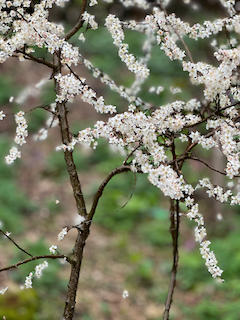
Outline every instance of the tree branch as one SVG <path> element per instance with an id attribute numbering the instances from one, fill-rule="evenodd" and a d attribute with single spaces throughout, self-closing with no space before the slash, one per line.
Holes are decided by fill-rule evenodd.
<path id="1" fill-rule="evenodd" d="M 82 26 L 83 25 L 82 14 L 85 12 L 87 4 L 87 0 L 82 0 L 82 3 L 80 15 L 78 20 L 74 27 L 64 36 L 64 38 L 66 41 L 70 39 Z"/>
<path id="2" fill-rule="evenodd" d="M 178 246 L 179 224 L 179 202 L 177 199 L 176 201 L 171 199 L 170 202 L 170 219 L 171 223 L 170 228 L 170 232 L 172 237 L 173 249 L 173 264 L 171 273 L 171 277 L 169 287 L 168 293 L 165 305 L 164 315 L 163 316 L 163 320 L 169 320 L 169 314 L 172 302 L 173 295 L 175 286 L 176 286 L 176 279 L 178 264 L 178 260 L 179 256 L 178 251 Z"/>
<path id="3" fill-rule="evenodd" d="M 109 174 L 104 180 L 101 184 L 96 193 L 94 197 L 92 206 L 90 211 L 88 215 L 88 220 L 92 220 L 94 214 L 99 200 L 102 195 L 104 189 L 110 180 L 116 175 L 123 172 L 131 171 L 130 167 L 128 166 L 123 165 L 117 168 L 116 168 L 111 172 Z"/>
<path id="4" fill-rule="evenodd" d="M 46 60 L 42 58 L 38 58 L 33 56 L 33 55 L 30 54 L 20 50 L 16 50 L 17 53 L 23 54 L 23 55 L 28 57 L 28 59 L 39 63 L 42 64 L 43 64 L 53 69 L 55 69 L 58 67 L 52 63 L 51 62 Z"/>
<path id="5" fill-rule="evenodd" d="M 179 39 L 182 43 L 185 48 L 186 51 L 191 62 L 194 63 L 191 53 L 183 38 L 182 37 L 176 29 L 176 28 L 173 27 L 171 23 L 167 20 L 168 14 L 166 10 L 161 3 L 160 1 L 159 5 L 162 11 L 163 11 L 168 24 L 169 24 L 177 35 Z"/>
<path id="6" fill-rule="evenodd" d="M 39 256 L 34 256 L 31 258 L 23 260 L 17 263 L 7 267 L 0 269 L 0 272 L 8 270 L 15 268 L 16 268 L 21 265 L 40 259 L 67 259 L 65 260 L 69 262 L 69 259 L 64 255 L 41 255 Z"/>
<path id="7" fill-rule="evenodd" d="M 83 253 L 83 250 L 85 246 L 86 240 L 89 234 L 89 230 L 91 223 L 82 223 L 81 229 L 77 228 L 78 233 L 73 251 L 73 257 L 71 260 L 71 272 L 68 285 L 68 289 L 65 303 L 65 307 L 63 317 L 66 320 L 72 320 L 75 312 L 76 297 Z M 77 172 L 76 166 L 74 162 L 73 155 L 73 151 L 66 149 L 64 152 L 64 157 L 69 177 L 76 203 L 78 214 L 87 219 L 87 213 L 84 199 L 79 178 Z M 71 138 L 68 121 L 67 115 L 67 111 L 65 103 L 59 103 L 58 101 L 56 108 L 59 121 L 62 143 L 68 146 L 71 140 Z M 54 71 L 53 77 L 61 72 L 61 67 L 60 52 L 54 53 L 54 63 L 58 65 L 58 69 Z M 56 94 L 59 94 L 61 89 L 57 81 L 55 79 L 55 90 Z"/>
<path id="8" fill-rule="evenodd" d="M 202 163 L 209 168 L 214 171 L 221 174 L 226 176 L 227 174 L 224 172 L 216 169 L 207 163 L 203 160 L 196 157 L 188 156 L 190 157 L 185 158 L 187 159 L 194 160 Z M 240 177 L 238 174 L 237 176 L 234 177 Z"/>
<path id="9" fill-rule="evenodd" d="M 26 254 L 32 257 L 34 256 L 32 255 L 19 246 L 14 240 L 0 229 L 0 232 L 7 238 L 20 250 Z"/>

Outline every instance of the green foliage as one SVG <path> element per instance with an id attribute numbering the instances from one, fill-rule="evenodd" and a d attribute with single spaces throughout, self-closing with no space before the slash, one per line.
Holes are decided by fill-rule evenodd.
<path id="1" fill-rule="evenodd" d="M 169 232 L 169 228 L 168 221 L 167 219 L 161 221 L 154 219 L 148 220 L 150 219 L 148 219 L 137 228 L 138 235 L 143 239 L 149 244 L 158 247 L 168 246 L 167 247 L 171 246 L 171 236 Z M 164 211 L 165 213 L 165 210 L 161 210 L 159 211 Z"/>
<path id="2" fill-rule="evenodd" d="M 195 307 L 191 309 L 186 307 L 187 306 L 182 306 L 182 310 L 184 311 L 185 317 L 186 320 L 192 320 L 190 319 L 201 320 L 238 320 L 239 318 L 239 302 L 235 301 L 227 301 L 224 299 L 218 299 L 211 297 L 205 297 L 205 299 L 201 300 Z"/>
<path id="3" fill-rule="evenodd" d="M 10 77 L 6 77 L 6 75 L 2 76 L 0 76 L 0 89 L 1 87 L 0 94 L 0 104 L 2 105 L 8 102 L 10 97 L 13 96 L 18 89 L 15 84 L 13 86 L 13 79 Z"/>
<path id="4" fill-rule="evenodd" d="M 126 173 L 114 177 L 108 184 L 103 193 L 103 197 L 100 199 L 96 214 L 94 218 L 96 222 L 109 229 L 121 232 L 124 231 L 130 231 L 145 219 L 145 224 L 147 217 L 151 218 L 151 212 L 149 212 L 149 208 L 157 204 L 159 200 L 158 197 L 159 192 L 154 187 L 150 185 L 146 188 L 146 183 L 148 183 L 144 175 L 137 175 L 137 181 L 134 188 L 135 180 L 133 173 Z M 132 194 L 132 198 L 130 198 Z"/>
<path id="5" fill-rule="evenodd" d="M 62 304 L 63 298 L 59 293 L 54 296 L 46 292 L 47 291 L 46 289 L 44 293 L 43 291 L 40 297 L 39 295 L 38 306 L 38 307 L 36 311 L 33 315 L 31 320 L 38 320 L 61 319 L 62 314 L 63 302 Z M 55 307 L 53 309 L 53 303 Z"/>
<path id="6" fill-rule="evenodd" d="M 54 89 L 54 82 L 52 81 L 50 81 L 45 84 L 44 85 L 41 90 L 41 98 L 40 96 L 43 105 L 47 105 L 52 103 L 55 100 L 56 96 Z"/>
<path id="7" fill-rule="evenodd" d="M 65 286 L 65 283 L 61 281 L 56 281 L 56 275 L 60 267 L 59 261 L 55 260 L 49 260 L 49 266 L 45 269 L 43 271 L 44 276 L 39 279 L 33 277 L 34 287 L 42 289 L 43 287 L 44 291 L 46 287 L 49 287 L 48 291 L 56 294 L 60 290 Z M 26 250 L 32 254 L 36 255 L 43 255 L 50 254 L 48 247 L 45 242 L 43 238 L 34 243 L 27 241 L 23 246 Z M 43 260 L 39 260 L 33 261 L 29 263 L 21 265 L 19 268 L 20 272 L 12 272 L 12 276 L 16 282 L 22 283 L 22 279 L 30 273 L 34 271 L 36 265 L 43 263 Z M 20 251 L 16 248 L 16 254 L 10 262 L 12 264 L 22 260 L 26 259 L 26 254 Z"/>
<path id="8" fill-rule="evenodd" d="M 153 261 L 149 259 L 145 258 L 143 258 L 138 262 L 136 267 L 133 272 L 130 276 L 131 281 L 135 283 L 135 285 L 147 287 L 151 287 L 153 285 L 154 279 L 153 266 Z"/>
<path id="9" fill-rule="evenodd" d="M 36 134 L 39 130 L 41 128 L 45 125 L 46 117 L 46 111 L 42 109 L 38 108 L 33 111 L 27 114 L 27 118 L 28 128 L 29 134 Z"/>
<path id="10" fill-rule="evenodd" d="M 1 316 L 5 316 L 7 320 L 33 320 L 33 316 L 36 311 L 37 313 L 38 305 L 38 298 L 36 294 L 35 290 L 31 289 L 27 290 L 23 290 L 15 292 L 8 292 L 8 294 L 0 295 Z"/>
<path id="11" fill-rule="evenodd" d="M 20 164 L 15 163 L 11 165 L 7 165 L 4 160 L 5 160 L 5 156 L 9 153 L 9 145 L 12 145 L 7 137 L 2 136 L 0 140 L 0 174 L 1 178 L 0 191 L 0 220 L 3 224 L 3 229 L 13 232 L 15 234 L 21 233 L 23 229 L 22 220 L 22 216 L 25 216 L 31 213 L 35 208 L 33 204 L 29 200 L 26 195 L 17 184 L 16 179 L 17 171 L 20 167 Z"/>
<path id="12" fill-rule="evenodd" d="M 180 259 L 178 274 L 178 283 L 179 287 L 183 290 L 191 290 L 196 286 L 202 283 L 203 279 L 213 281 L 208 273 L 203 260 L 197 247 L 194 251 L 190 251 L 182 250 L 180 252 L 181 261 Z"/>

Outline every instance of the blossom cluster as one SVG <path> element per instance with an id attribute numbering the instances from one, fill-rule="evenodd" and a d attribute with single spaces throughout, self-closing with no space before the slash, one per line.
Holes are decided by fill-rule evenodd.
<path id="1" fill-rule="evenodd" d="M 60 91 L 55 101 L 58 102 L 68 101 L 72 99 L 77 95 L 81 95 L 82 100 L 94 106 L 96 111 L 102 113 L 111 113 L 111 114 L 116 112 L 116 107 L 112 105 L 105 105 L 103 97 L 101 96 L 97 98 L 96 92 L 83 82 L 87 79 L 83 78 L 78 78 L 73 74 L 71 73 L 63 76 L 60 72 L 59 74 L 55 76 L 56 81 L 58 82 L 60 87 Z"/>
<path id="2" fill-rule="evenodd" d="M 95 20 L 94 21 L 95 16 L 90 14 L 86 11 L 82 14 L 82 19 L 90 25 L 92 29 L 96 30 L 98 27 L 98 25 Z M 92 5 L 93 7 L 93 3 L 92 1 Z"/>
<path id="3" fill-rule="evenodd" d="M 99 78 L 102 83 L 106 85 L 112 90 L 118 93 L 121 97 L 125 98 L 129 103 L 134 102 L 137 106 L 142 105 L 146 105 L 146 103 L 139 97 L 134 96 L 136 95 L 132 95 L 132 90 L 128 90 L 130 89 L 123 86 L 118 86 L 114 80 L 109 77 L 109 76 L 99 69 L 94 67 L 90 61 L 86 59 L 83 59 L 83 62 L 86 67 L 90 70 L 95 78 Z"/>
<path id="4" fill-rule="evenodd" d="M 213 278 L 217 278 L 221 281 L 224 281 L 221 277 L 223 270 L 222 270 L 217 266 L 218 262 L 213 251 L 210 251 L 209 244 L 210 246 L 211 242 L 207 240 L 204 240 L 207 234 L 205 229 L 204 224 L 203 216 L 199 213 L 198 208 L 198 204 L 192 204 L 192 206 L 188 212 L 186 216 L 191 220 L 193 219 L 197 223 L 197 227 L 195 229 L 195 237 L 196 241 L 200 243 L 200 252 L 204 260 L 209 272 L 211 273 Z"/>
<path id="5" fill-rule="evenodd" d="M 73 46 L 63 39 L 64 29 L 62 25 L 51 22 L 48 21 L 49 14 L 49 10 L 54 5 L 62 6 L 70 0 L 44 0 L 34 6 L 34 11 L 31 15 L 28 13 L 28 9 L 31 5 L 31 1 L 19 0 L 12 3 L 9 1 L 1 1 L 0 6 L 1 11 L 0 16 L 1 21 L 0 28 L 1 33 L 6 34 L 10 31 L 11 36 L 3 37 L 0 38 L 0 63 L 2 63 L 12 56 L 15 52 L 19 50 L 19 58 L 22 62 L 25 58 L 25 52 L 28 54 L 34 51 L 33 46 L 37 46 L 41 48 L 45 47 L 52 54 L 61 48 L 61 56 L 63 63 L 67 63 L 69 65 L 78 63 L 78 48 Z M 7 10 L 1 10 L 6 7 L 10 7 L 10 14 L 7 14 Z M 21 51 L 26 45 L 26 51 Z"/>
<path id="6" fill-rule="evenodd" d="M 26 277 L 25 281 L 25 285 L 26 289 L 31 288 L 32 288 L 32 280 L 34 276 L 38 278 L 40 278 L 42 275 L 43 268 L 44 269 L 48 267 L 48 263 L 49 262 L 45 261 L 43 263 L 38 265 L 35 267 L 35 271 L 34 272 L 30 272 L 28 276 Z"/>
<path id="7" fill-rule="evenodd" d="M 34 275 L 38 278 L 40 278 L 42 274 L 43 269 L 47 268 L 48 267 L 48 263 L 49 262 L 45 261 L 41 264 L 36 266 L 35 269 L 35 273 Z"/>
<path id="8" fill-rule="evenodd" d="M 65 229 L 64 227 L 58 235 L 58 241 L 62 241 L 66 235 L 68 231 L 68 229 L 66 226 Z"/>
<path id="9" fill-rule="evenodd" d="M 5 157 L 6 163 L 9 164 L 13 163 L 17 158 L 21 158 L 21 152 L 19 151 L 18 150 L 16 147 L 14 147 L 10 149 L 10 154 Z"/>
<path id="10" fill-rule="evenodd" d="M 174 32 L 171 36 L 169 25 L 172 27 L 171 21 L 168 21 L 168 18 L 165 17 L 165 13 L 157 8 L 154 8 L 154 11 L 152 15 L 147 15 L 145 18 L 145 22 L 154 33 L 156 33 L 156 40 L 159 45 L 161 44 L 160 49 L 164 51 L 167 56 L 172 60 L 177 60 L 175 59 L 181 60 L 186 56 L 185 52 L 178 47 L 176 43 L 177 38 L 175 33 Z"/>
<path id="11" fill-rule="evenodd" d="M 191 25 L 173 14 L 168 15 L 163 8 L 169 1 L 161 1 L 161 6 L 152 8 L 152 12 L 148 13 L 143 21 L 122 21 L 113 14 L 109 14 L 105 20 L 105 26 L 109 31 L 118 50 L 119 57 L 125 64 L 128 70 L 134 73 L 135 79 L 129 88 L 119 85 L 101 70 L 93 66 L 89 60 L 83 58 L 78 47 L 67 42 L 63 26 L 49 21 L 49 11 L 53 5 L 63 6 L 68 0 L 43 0 L 34 6 L 33 12 L 29 13 L 32 2 L 28 0 L 19 0 L 7 1 L 1 0 L 0 5 L 0 34 L 0 62 L 4 62 L 13 55 L 17 55 L 21 61 L 32 56 L 35 47 L 44 48 L 51 54 L 58 52 L 61 66 L 67 66 L 68 74 L 53 72 L 57 94 L 55 103 L 51 110 L 53 116 L 48 120 L 47 127 L 51 127 L 57 124 L 57 104 L 70 102 L 75 96 L 81 96 L 82 100 L 92 105 L 96 111 L 103 114 L 110 113 L 112 116 L 105 120 L 97 121 L 93 128 L 86 128 L 73 135 L 68 145 L 63 144 L 58 149 L 73 151 L 76 144 L 80 143 L 96 148 L 100 138 L 106 139 L 112 147 L 123 148 L 131 156 L 127 163 L 132 171 L 146 173 L 150 182 L 161 190 L 165 196 L 185 203 L 188 209 L 186 216 L 197 223 L 195 230 L 195 238 L 200 244 L 200 251 L 212 276 L 221 277 L 222 270 L 218 266 L 214 253 L 209 249 L 210 241 L 204 240 L 207 234 L 204 225 L 203 217 L 198 211 L 198 207 L 194 199 L 194 193 L 199 187 L 207 189 L 206 193 L 218 201 L 232 205 L 240 204 L 240 191 L 236 194 L 230 189 L 226 190 L 222 187 L 213 185 L 208 179 L 201 179 L 196 187 L 188 183 L 181 170 L 182 163 L 192 158 L 193 149 L 199 145 L 207 150 L 217 148 L 223 153 L 227 161 L 224 173 L 230 180 L 239 176 L 240 166 L 240 130 L 238 105 L 240 100 L 239 78 L 240 50 L 236 38 L 229 33 L 240 34 L 240 16 L 235 14 L 234 0 L 219 0 L 228 11 L 231 17 Z M 152 49 L 155 44 L 172 60 L 180 60 L 180 67 L 189 74 L 192 84 L 204 86 L 204 98 L 203 103 L 196 99 L 185 101 L 177 100 L 173 102 L 151 108 L 151 104 L 142 100 L 138 95 L 144 82 L 150 74 L 149 62 Z M 79 76 L 69 67 L 81 64 L 91 71 L 95 77 L 128 101 L 127 110 L 117 114 L 117 108 L 113 105 L 106 105 L 103 96 L 99 96 L 86 82 L 85 78 Z M 215 64 L 194 62 L 184 41 L 185 36 L 196 40 L 208 38 L 221 32 L 224 28 L 230 35 L 228 41 L 218 48 L 216 38 L 212 42 Z M 129 47 L 125 40 L 125 27 L 144 34 L 146 39 L 142 47 L 143 57 L 138 58 L 129 51 Z M 15 142 L 21 146 L 25 143 L 28 133 L 23 111 L 14 116 L 17 126 Z M 120 0 L 125 7 L 137 6 L 143 9 L 151 9 L 150 1 Z M 84 10 L 80 19 L 93 29 L 99 28 L 94 16 Z M 30 273 L 25 282 L 26 287 L 31 287 L 33 275 L 40 276 L 47 263 L 35 267 L 35 272 Z M 14 146 L 6 158 L 7 163 L 11 163 L 22 154 Z M 38 141 L 47 137 L 47 129 L 42 127 L 37 136 Z M 165 89 L 161 86 L 151 86 L 148 91 L 159 94 Z M 58 234 L 58 241 L 63 240 L 68 231 L 67 226 Z M 181 89 L 177 87 L 169 87 L 172 94 L 180 93 Z M 88 7 L 96 6 L 99 1 L 91 0 Z M 179 146 L 185 151 L 180 155 L 175 150 Z M 50 252 L 55 253 L 58 246 L 50 246 Z M 86 41 L 81 29 L 80 40 Z M 6 116 L 0 110 L 0 121 Z M 104 0 L 109 3 L 113 0 Z"/>
<path id="12" fill-rule="evenodd" d="M 124 63 L 125 63 L 127 67 L 131 72 L 135 73 L 144 78 L 148 77 L 149 73 L 149 69 L 138 61 L 136 59 L 134 55 L 133 54 L 129 54 L 128 49 L 128 45 L 124 43 L 123 42 L 125 36 L 122 27 L 121 23 L 119 19 L 113 15 L 110 14 L 106 19 L 106 21 L 105 25 L 108 29 L 112 36 L 114 40 L 114 44 L 119 48 L 119 53 L 118 51 L 119 56 Z"/>
<path id="13" fill-rule="evenodd" d="M 28 132 L 27 128 L 28 126 L 25 118 L 24 117 L 25 112 L 21 111 L 16 114 L 15 115 L 15 121 L 17 125 L 16 131 L 16 135 L 14 141 L 21 146 L 26 143 L 26 142 L 25 138 L 28 136 Z"/>
<path id="14" fill-rule="evenodd" d="M 26 142 L 25 138 L 28 136 L 28 132 L 27 128 L 28 126 L 26 120 L 24 116 L 24 112 L 22 111 L 21 111 L 16 114 L 15 115 L 15 121 L 17 125 L 16 131 L 16 135 L 14 141 L 21 146 L 26 143 Z M 10 164 L 14 162 L 17 158 L 21 158 L 21 153 L 16 147 L 12 147 L 10 151 L 10 154 L 5 157 L 7 165 L 8 164 Z"/>
<path id="15" fill-rule="evenodd" d="M 31 288 L 32 288 L 32 279 L 34 274 L 32 273 L 34 272 L 30 272 L 28 276 L 26 277 L 25 281 L 25 285 L 26 289 Z"/>
<path id="16" fill-rule="evenodd" d="M 6 115 L 2 112 L 4 111 L 0 111 L 0 120 L 3 120 Z"/>
<path id="17" fill-rule="evenodd" d="M 53 254 L 56 252 L 57 248 L 57 246 L 56 245 L 52 245 L 49 249 L 49 251 Z"/>
<path id="18" fill-rule="evenodd" d="M 227 203 L 231 205 L 239 205 L 240 203 L 240 192 L 238 191 L 235 195 L 231 189 L 227 189 L 226 192 L 223 187 L 219 186 L 216 186 L 212 184 L 209 178 L 205 178 L 200 180 L 199 179 L 199 183 L 196 187 L 196 189 L 201 188 L 207 188 L 206 194 L 207 193 L 209 197 L 215 197 L 216 200 L 222 203 Z M 233 185 L 234 187 L 234 184 L 232 180 Z"/>

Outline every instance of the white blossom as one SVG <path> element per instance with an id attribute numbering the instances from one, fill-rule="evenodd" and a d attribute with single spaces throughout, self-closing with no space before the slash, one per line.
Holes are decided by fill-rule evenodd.
<path id="1" fill-rule="evenodd" d="M 129 296 L 129 294 L 127 290 L 124 290 L 122 296 L 124 298 L 130 297 Z"/>
<path id="2" fill-rule="evenodd" d="M 56 252 L 57 248 L 57 246 L 56 245 L 52 245 L 49 249 L 49 251 L 53 254 Z"/>
<path id="3" fill-rule="evenodd" d="M 64 227 L 58 235 L 58 241 L 62 241 L 67 233 L 68 232 L 68 228 L 66 226 L 65 229 Z"/>
<path id="4" fill-rule="evenodd" d="M 6 115 L 2 112 L 4 111 L 0 111 L 0 120 L 4 120 L 3 119 Z"/>
<path id="5" fill-rule="evenodd" d="M 0 294 L 4 295 L 3 294 L 8 290 L 8 287 L 4 287 L 6 288 L 0 290 Z"/>

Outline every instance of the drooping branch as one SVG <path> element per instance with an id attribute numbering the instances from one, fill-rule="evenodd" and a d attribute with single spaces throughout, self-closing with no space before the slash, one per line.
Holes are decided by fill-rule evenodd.
<path id="1" fill-rule="evenodd" d="M 94 197 L 92 206 L 90 211 L 88 215 L 88 220 L 90 220 L 91 221 L 96 210 L 97 205 L 99 200 L 102 195 L 104 189 L 110 180 L 116 175 L 123 172 L 131 171 L 130 167 L 128 166 L 123 165 L 117 168 L 116 168 L 111 172 L 109 174 L 104 180 L 101 184 L 96 193 Z"/>
<path id="2" fill-rule="evenodd" d="M 139 142 L 137 146 L 131 151 L 124 161 L 123 164 L 126 165 L 128 160 L 133 154 L 142 144 L 142 142 Z"/>
<path id="3" fill-rule="evenodd" d="M 190 156 L 186 159 L 194 160 L 202 163 L 207 167 L 212 170 L 218 173 L 226 176 L 227 174 L 227 173 L 216 169 L 212 166 L 208 164 L 208 163 L 203 160 L 196 157 Z M 239 175 L 234 176 L 236 177 L 240 177 Z"/>

